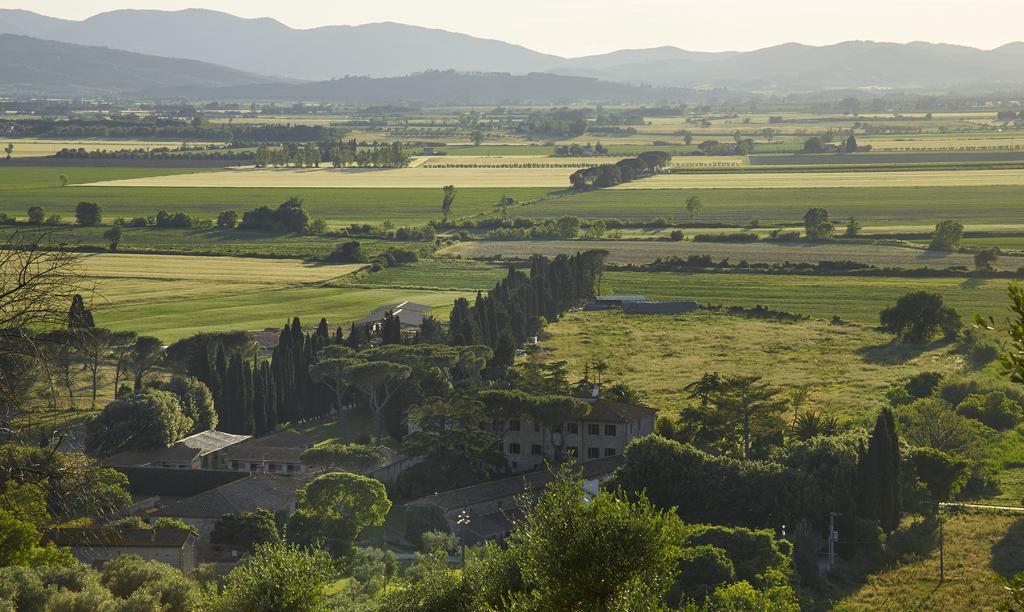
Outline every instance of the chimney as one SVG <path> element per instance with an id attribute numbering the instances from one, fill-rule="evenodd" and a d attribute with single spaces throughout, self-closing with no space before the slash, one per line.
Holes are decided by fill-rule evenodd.
<path id="1" fill-rule="evenodd" d="M 600 389 L 599 385 L 595 383 L 593 386 L 591 393 L 592 398 L 597 399 L 601 398 L 600 397 Z"/>

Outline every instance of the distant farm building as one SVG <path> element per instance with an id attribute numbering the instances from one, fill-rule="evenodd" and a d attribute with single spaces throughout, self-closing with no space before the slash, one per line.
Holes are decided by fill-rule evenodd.
<path id="1" fill-rule="evenodd" d="M 368 316 L 356 322 L 359 325 L 370 325 L 376 328 L 382 323 L 388 312 L 399 318 L 402 329 L 418 329 L 426 318 L 430 316 L 432 307 L 407 301 L 400 303 L 381 306 L 377 308 Z"/>
<path id="2" fill-rule="evenodd" d="M 623 308 L 628 304 L 645 301 L 645 297 L 641 295 L 635 295 L 631 296 L 596 296 L 585 306 L 584 310 L 590 311 L 607 310 L 618 308 Z"/>

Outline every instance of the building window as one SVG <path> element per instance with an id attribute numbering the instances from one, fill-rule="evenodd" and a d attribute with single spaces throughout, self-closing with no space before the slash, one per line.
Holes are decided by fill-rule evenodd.
<path id="1" fill-rule="evenodd" d="M 578 423 L 573 422 L 566 424 L 566 428 L 567 434 L 578 434 Z"/>
<path id="2" fill-rule="evenodd" d="M 616 424 L 605 424 L 605 436 L 616 436 Z"/>
<path id="3" fill-rule="evenodd" d="M 250 463 L 250 470 L 251 472 L 255 472 L 258 470 L 259 464 L 257 463 Z"/>
<path id="4" fill-rule="evenodd" d="M 492 420 L 492 430 L 497 432 L 503 430 L 503 421 L 499 419 Z M 511 427 L 511 421 L 510 423 L 510 429 Z"/>
<path id="5" fill-rule="evenodd" d="M 605 456 L 607 457 L 616 455 L 616 449 L 612 448 L 605 448 L 604 453 Z"/>
<path id="6" fill-rule="evenodd" d="M 288 464 L 287 467 L 287 471 L 288 473 L 292 473 L 296 471 L 296 466 L 293 464 Z"/>
<path id="7" fill-rule="evenodd" d="M 268 464 L 267 468 L 269 472 L 277 472 L 278 468 L 277 464 L 271 463 L 269 464 Z"/>
<path id="8" fill-rule="evenodd" d="M 600 435 L 600 424 L 593 423 L 588 425 L 588 435 Z"/>
<path id="9" fill-rule="evenodd" d="M 519 443 L 514 442 L 509 444 L 509 450 L 510 454 L 517 455 L 521 453 L 521 448 Z"/>
<path id="10" fill-rule="evenodd" d="M 509 422 L 509 431 L 520 431 L 521 427 L 520 421 L 516 419 L 511 419 Z"/>
<path id="11" fill-rule="evenodd" d="M 534 455 L 541 455 L 542 453 L 542 448 L 540 444 L 535 444 L 531 445 L 531 454 Z"/>
<path id="12" fill-rule="evenodd" d="M 238 461 L 232 461 L 231 464 L 231 469 L 234 470 L 239 470 L 240 466 Z"/>
<path id="13" fill-rule="evenodd" d="M 596 459 L 600 457 L 600 449 L 596 447 L 589 447 L 587 450 L 589 459 Z"/>
<path id="14" fill-rule="evenodd" d="M 540 423 L 535 421 L 533 424 L 534 432 L 540 432 Z"/>

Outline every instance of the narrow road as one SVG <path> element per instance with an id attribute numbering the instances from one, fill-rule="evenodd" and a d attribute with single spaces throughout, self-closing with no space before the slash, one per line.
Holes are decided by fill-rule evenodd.
<path id="1" fill-rule="evenodd" d="M 959 503 L 956 502 L 952 503 L 940 503 L 940 507 L 953 508 L 978 509 L 981 510 L 992 510 L 1016 512 L 1020 512 L 1024 513 L 1024 507 L 987 505 L 983 504 Z"/>

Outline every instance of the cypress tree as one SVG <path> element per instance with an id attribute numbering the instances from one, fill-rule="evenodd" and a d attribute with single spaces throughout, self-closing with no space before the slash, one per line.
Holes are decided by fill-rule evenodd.
<path id="1" fill-rule="evenodd" d="M 344 340 L 342 327 L 340 323 L 335 330 L 334 343 L 339 345 L 343 343 Z"/>
<path id="2" fill-rule="evenodd" d="M 91 310 L 87 309 L 85 306 L 83 297 L 79 294 L 75 294 L 72 299 L 68 314 L 68 328 L 73 329 L 94 328 L 95 326 Z"/>
<path id="3" fill-rule="evenodd" d="M 266 396 L 265 413 L 266 431 L 272 431 L 279 424 L 278 409 L 277 386 L 270 364 L 264 363 L 262 367 L 264 371 L 264 376 L 266 380 Z"/>
<path id="4" fill-rule="evenodd" d="M 256 432 L 254 408 L 254 396 L 255 398 L 253 372 L 248 362 L 243 362 L 240 354 L 238 354 L 238 358 L 242 375 L 242 396 L 240 400 L 240 428 L 244 434 L 253 434 Z"/>
<path id="5" fill-rule="evenodd" d="M 330 337 L 328 323 L 326 318 L 321 318 L 316 331 L 316 335 L 318 338 L 327 339 Z"/>
<path id="6" fill-rule="evenodd" d="M 399 317 L 390 312 L 386 312 L 382 324 L 382 342 L 386 345 L 402 343 L 401 326 Z"/>
<path id="7" fill-rule="evenodd" d="M 900 490 L 900 456 L 899 443 L 891 410 L 885 408 L 878 416 L 866 450 L 862 454 L 859 469 L 862 514 L 866 517 L 875 520 L 885 532 L 890 533 L 899 526 L 902 508 L 902 502 Z"/>
<path id="8" fill-rule="evenodd" d="M 210 387 L 214 397 L 215 404 L 218 408 L 218 413 L 222 410 L 221 405 L 224 405 L 223 409 L 226 413 L 228 410 L 225 400 L 225 387 L 227 383 L 227 360 L 222 345 L 218 345 L 216 356 L 216 361 L 213 372 L 216 378 L 215 383 L 215 387 Z M 219 423 L 224 423 L 226 419 L 226 415 L 220 415 Z M 226 421 L 230 422 L 230 417 L 228 416 Z"/>

